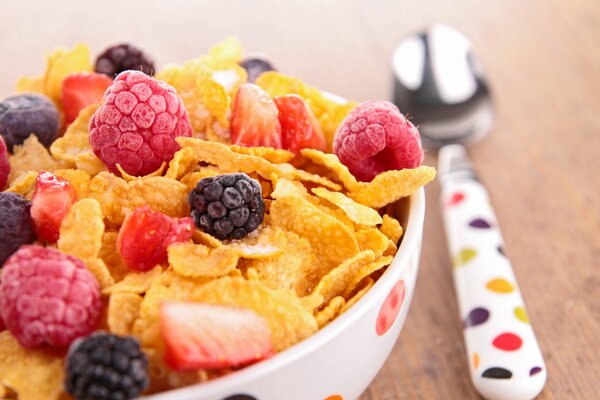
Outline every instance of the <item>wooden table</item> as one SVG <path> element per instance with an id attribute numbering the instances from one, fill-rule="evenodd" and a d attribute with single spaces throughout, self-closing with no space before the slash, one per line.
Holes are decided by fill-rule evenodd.
<path id="1" fill-rule="evenodd" d="M 56 45 L 87 41 L 97 51 L 116 41 L 129 40 L 149 50 L 162 63 L 193 58 L 227 35 L 239 35 L 248 50 L 268 53 L 281 71 L 303 77 L 308 83 L 355 100 L 390 98 L 390 54 L 404 34 L 435 21 L 450 23 L 471 37 L 492 82 L 498 114 L 492 134 L 472 149 L 472 157 L 483 181 L 487 184 L 505 236 L 507 250 L 513 262 L 550 374 L 541 399 L 600 399 L 600 2 L 583 0 L 556 2 L 544 0 L 479 2 L 338 0 L 318 1 L 171 1 L 95 2 L 93 8 L 84 2 L 20 2 L 2 0 L 0 32 L 0 97 L 10 94 L 17 76 L 42 72 L 44 51 Z M 451 281 L 451 270 L 438 208 L 439 187 L 436 181 L 427 188 L 428 204 L 421 270 L 411 312 L 393 354 L 361 400 L 426 399 L 478 399 L 468 377 L 458 313 Z M 425 162 L 436 165 L 436 155 L 429 154 Z"/>

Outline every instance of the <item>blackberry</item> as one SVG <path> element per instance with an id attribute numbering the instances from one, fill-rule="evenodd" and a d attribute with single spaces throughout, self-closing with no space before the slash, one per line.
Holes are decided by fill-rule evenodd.
<path id="1" fill-rule="evenodd" d="M 49 146 L 56 139 L 59 126 L 59 114 L 53 102 L 45 96 L 38 94 L 27 93 L 10 96 L 0 102 L 0 133 L 4 138 L 8 149 L 12 152 L 13 146 L 22 144 L 33 132 L 37 137 L 44 146 Z"/>
<path id="2" fill-rule="evenodd" d="M 126 43 L 122 43 L 108 48 L 96 58 L 95 71 L 107 75 L 112 78 L 123 71 L 130 70 L 134 70 L 141 71 L 151 76 L 154 75 L 155 69 L 153 60 L 143 51 L 133 45 Z"/>
<path id="3" fill-rule="evenodd" d="M 87 337 L 76 341 L 70 347 L 65 368 L 65 390 L 78 400 L 125 400 L 137 397 L 149 384 L 147 358 L 140 348 L 138 341 L 132 337 L 122 337 L 102 332 L 98 332 Z"/>
<path id="4" fill-rule="evenodd" d="M 259 183 L 244 173 L 232 173 L 201 179 L 189 195 L 189 202 L 191 209 L 191 216 L 199 229 L 220 239 L 240 239 L 257 229 L 263 220 L 265 207 L 262 197 L 262 190 Z"/>
<path id="5" fill-rule="evenodd" d="M 260 58 L 248 58 L 239 64 L 247 71 L 248 75 L 248 82 L 254 83 L 258 76 L 264 72 L 276 70 L 267 60 Z"/>
<path id="6" fill-rule="evenodd" d="M 16 193 L 6 192 L 0 192 L 0 266 L 2 266 L 7 259 L 23 245 L 33 243 L 35 239 L 30 214 L 31 203 Z"/>

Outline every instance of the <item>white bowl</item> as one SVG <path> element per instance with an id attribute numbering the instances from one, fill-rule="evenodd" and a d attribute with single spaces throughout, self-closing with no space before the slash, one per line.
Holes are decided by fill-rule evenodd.
<path id="1" fill-rule="evenodd" d="M 391 264 L 366 295 L 346 312 L 312 336 L 279 354 L 274 357 L 212 381 L 145 397 L 144 400 L 355 400 L 363 393 L 385 362 L 398 337 L 407 315 L 415 286 L 420 254 L 425 207 L 425 196 L 422 188 L 406 202 L 400 202 L 396 208 L 398 215 L 404 214 L 408 218 L 402 223 L 406 228 L 400 247 Z"/>

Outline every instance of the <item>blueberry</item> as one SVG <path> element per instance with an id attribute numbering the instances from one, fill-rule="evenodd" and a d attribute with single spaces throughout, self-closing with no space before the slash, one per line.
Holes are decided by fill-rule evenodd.
<path id="1" fill-rule="evenodd" d="M 2 192 L 0 195 L 0 266 L 3 265 L 7 258 L 9 257 L 23 245 L 33 243 L 35 239 L 30 214 L 31 203 L 16 193 Z"/>
<path id="2" fill-rule="evenodd" d="M 33 133 L 37 136 L 39 141 L 45 146 L 50 146 L 57 136 L 59 125 L 59 114 L 53 102 L 45 96 L 39 94 L 27 93 L 10 96 L 0 103 L 0 134 L 3 136 L 8 148 L 12 153 L 14 145 L 20 145 Z"/>
<path id="3" fill-rule="evenodd" d="M 248 75 L 248 82 L 255 82 L 259 75 L 264 72 L 271 71 L 275 70 L 271 63 L 261 58 L 248 58 L 239 64 L 247 71 Z"/>

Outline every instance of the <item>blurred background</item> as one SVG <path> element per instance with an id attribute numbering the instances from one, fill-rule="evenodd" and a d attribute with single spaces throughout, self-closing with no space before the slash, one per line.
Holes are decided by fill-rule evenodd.
<path id="1" fill-rule="evenodd" d="M 549 380 L 542 399 L 600 399 L 600 392 L 600 206 L 600 2 L 596 0 L 552 1 L 548 0 L 444 1 L 353 0 L 207 1 L 71 1 L 33 2 L 0 0 L 0 98 L 11 94 L 18 76 L 43 73 L 46 51 L 58 45 L 72 45 L 79 41 L 89 42 L 95 54 L 112 44 L 128 41 L 138 45 L 155 58 L 159 67 L 168 62 L 181 62 L 206 52 L 211 45 L 232 34 L 240 38 L 248 52 L 266 53 L 280 71 L 300 77 L 308 83 L 353 100 L 389 99 L 391 95 L 391 53 L 403 36 L 431 23 L 444 22 L 462 31 L 471 39 L 491 83 L 498 115 L 491 135 L 471 149 L 472 158 L 482 180 L 487 184 L 529 311 L 549 369 Z M 411 311 L 399 341 L 387 364 L 361 400 L 478 398 L 467 377 L 460 322 L 453 292 L 450 266 L 438 208 L 439 187 L 436 182 L 428 187 L 428 205 L 421 271 Z M 435 166 L 436 158 L 429 153 L 425 163 Z"/>

